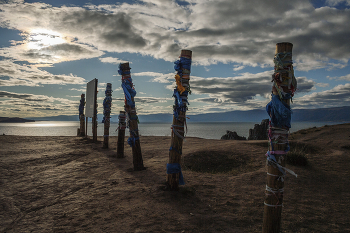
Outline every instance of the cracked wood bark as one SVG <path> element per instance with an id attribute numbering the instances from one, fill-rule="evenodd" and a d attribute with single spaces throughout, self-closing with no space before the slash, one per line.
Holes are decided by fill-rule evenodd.
<path id="1" fill-rule="evenodd" d="M 179 137 L 172 132 L 171 144 L 171 147 L 175 149 L 169 151 L 169 163 L 181 163 L 181 154 L 178 152 L 182 152 L 182 149 L 183 139 Z M 179 182 L 179 174 L 181 173 L 176 173 L 172 174 L 167 174 L 167 178 L 166 180 L 168 185 L 171 190 L 178 190 Z M 178 133 L 182 136 L 184 136 L 184 132 L 180 132 L 185 130 L 184 129 L 184 123 L 186 119 L 186 112 L 179 111 L 179 120 L 174 117 L 176 116 L 173 116 L 173 125 L 178 125 L 182 127 L 174 127 L 179 130 L 182 130 Z M 192 51 L 188 50 L 182 50 L 181 53 L 180 57 L 184 56 L 185 57 L 192 57 Z M 189 79 L 182 79 L 183 84 L 189 84 Z"/>
<path id="2" fill-rule="evenodd" d="M 265 205 L 264 204 L 263 227 L 262 233 L 279 233 L 281 230 L 281 220 L 282 206 L 272 207 Z M 267 175 L 267 186 L 277 189 L 281 189 L 284 188 L 284 181 L 278 180 L 278 176 L 281 176 L 282 174 L 278 169 L 272 166 L 267 166 L 267 172 L 276 176 Z M 283 205 L 283 192 L 282 195 L 274 196 L 276 195 L 265 195 L 265 203 L 272 205 Z M 293 44 L 286 42 L 281 43 L 276 43 L 276 53 L 292 52 Z M 276 159 L 281 166 L 285 167 L 285 155 L 275 155 Z M 287 147 L 287 144 L 274 144 L 273 146 L 275 151 L 280 150 L 284 151 Z M 274 95 L 278 95 L 276 88 L 273 88 L 272 92 Z M 290 99 L 286 100 L 281 100 L 290 106 Z M 269 150 L 272 150 L 271 145 Z M 290 61 L 292 58 L 290 55 Z"/>

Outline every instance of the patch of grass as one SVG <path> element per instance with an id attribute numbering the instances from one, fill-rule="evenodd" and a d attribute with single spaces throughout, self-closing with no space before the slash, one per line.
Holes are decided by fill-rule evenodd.
<path id="1" fill-rule="evenodd" d="M 292 143 L 294 142 L 290 143 L 291 150 L 287 153 L 286 158 L 286 163 L 291 164 L 289 165 L 304 166 L 308 166 L 309 164 L 308 157 L 307 159 L 307 154 L 308 152 L 313 150 L 313 149 L 308 147 L 306 144 L 300 143 Z"/>
<path id="2" fill-rule="evenodd" d="M 213 174 L 222 173 L 226 173 L 231 172 L 235 173 L 235 169 L 236 170 L 245 166 L 250 162 L 250 158 L 242 155 L 233 155 L 227 152 L 213 151 L 203 151 L 184 156 L 184 163 L 183 161 L 184 169 L 190 170 L 198 172 L 213 173 Z"/>

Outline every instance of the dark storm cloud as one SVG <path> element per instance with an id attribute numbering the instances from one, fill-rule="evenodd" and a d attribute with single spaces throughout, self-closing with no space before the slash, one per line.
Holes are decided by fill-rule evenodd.
<path id="1" fill-rule="evenodd" d="M 66 26 L 66 29 L 70 31 L 76 30 L 79 32 L 89 33 L 97 37 L 97 40 L 101 42 L 106 45 L 113 46 L 125 46 L 135 48 L 141 48 L 146 45 L 146 41 L 141 35 L 136 32 L 134 27 L 131 24 L 132 18 L 124 12 L 113 14 L 107 14 L 103 12 L 95 11 L 91 11 L 83 9 L 81 9 L 74 11 L 67 11 L 61 14 L 61 23 Z"/>
<path id="2" fill-rule="evenodd" d="M 47 107 L 45 108 L 34 108 L 32 109 L 39 110 L 45 110 L 46 111 L 47 110 L 52 111 L 53 110 L 58 111 L 63 109 L 53 108 Z"/>
<path id="3" fill-rule="evenodd" d="M 202 94 L 209 94 L 210 98 L 202 98 L 196 100 L 198 101 L 210 103 L 233 103 L 237 104 L 242 103 L 247 103 L 247 101 L 252 100 L 258 95 L 264 98 L 268 97 L 271 92 L 272 85 L 271 80 L 271 72 L 267 71 L 262 73 L 256 74 L 252 74 L 246 73 L 241 76 L 233 78 L 197 78 L 191 81 L 191 88 L 195 93 Z M 313 80 L 309 80 L 305 77 L 297 78 L 298 86 L 298 92 L 309 92 L 313 89 L 316 84 Z"/>
<path id="4" fill-rule="evenodd" d="M 33 96 L 34 95 L 28 94 L 21 94 L 13 93 L 5 91 L 0 91 L 0 98 L 11 98 L 26 99 Z"/>

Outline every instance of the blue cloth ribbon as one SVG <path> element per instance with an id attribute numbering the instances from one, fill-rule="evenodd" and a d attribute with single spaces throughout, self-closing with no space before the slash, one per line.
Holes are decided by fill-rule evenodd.
<path id="1" fill-rule="evenodd" d="M 184 185 L 185 184 L 183 176 L 181 169 L 181 167 L 179 163 L 167 163 L 167 168 L 166 166 L 167 172 L 167 174 L 174 174 L 179 173 L 179 183 L 180 185 Z"/>
<path id="2" fill-rule="evenodd" d="M 182 74 L 182 68 L 189 70 L 191 69 L 191 59 L 184 57 L 180 57 L 180 60 L 175 61 L 174 64 L 175 64 L 174 69 L 180 73 Z"/>
<path id="3" fill-rule="evenodd" d="M 136 140 L 139 140 L 139 137 L 129 137 L 127 141 L 130 146 L 130 147 L 135 146 Z"/>
<path id="4" fill-rule="evenodd" d="M 179 151 L 171 146 L 169 149 L 169 151 L 174 150 L 179 154 L 181 155 L 182 153 L 183 152 Z"/>
<path id="5" fill-rule="evenodd" d="M 132 101 L 131 97 L 134 97 L 136 95 L 136 91 L 132 88 L 130 82 L 128 80 L 124 80 L 126 81 L 123 81 L 121 86 L 122 86 L 125 96 L 126 99 L 129 106 L 131 106 L 133 108 L 135 107 L 135 103 Z"/>
<path id="6" fill-rule="evenodd" d="M 291 116 L 292 112 L 289 106 L 281 101 L 278 95 L 273 95 L 272 93 L 272 101 L 267 104 L 266 109 L 267 112 L 271 118 L 271 122 L 272 126 L 279 127 L 286 127 L 291 128 Z"/>
<path id="7" fill-rule="evenodd" d="M 105 116 L 111 113 L 111 104 L 112 100 L 111 93 L 112 95 L 111 85 L 109 82 L 106 87 L 105 96 L 106 94 L 104 101 L 103 99 L 103 104 L 104 112 L 103 110 L 104 117 L 103 115 L 102 123 L 109 122 L 109 118 L 108 118 Z"/>
<path id="8" fill-rule="evenodd" d="M 182 101 L 182 97 L 181 99 L 180 94 L 177 89 L 174 89 L 174 92 L 173 97 L 175 97 L 175 105 L 180 106 L 182 106 L 183 102 Z"/>

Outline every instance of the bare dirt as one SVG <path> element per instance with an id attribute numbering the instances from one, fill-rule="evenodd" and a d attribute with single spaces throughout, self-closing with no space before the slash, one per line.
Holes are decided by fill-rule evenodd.
<path id="1" fill-rule="evenodd" d="M 266 176 L 266 161 L 267 141 L 241 141 L 211 140 L 196 138 L 187 138 L 183 146 L 183 173 L 186 184 L 177 191 L 164 191 L 170 141 L 170 137 L 153 137 L 149 136 L 140 138 L 144 164 L 147 169 L 142 171 L 133 171 L 131 147 L 125 145 L 125 158 L 115 159 L 116 153 L 117 137 L 110 137 L 110 149 L 102 149 L 102 137 L 97 144 L 81 137 L 44 137 L 0 136 L 0 232 L 261 232 L 262 227 Z M 286 166 L 298 174 L 298 178 L 288 175 L 285 184 L 284 206 L 282 212 L 282 232 L 350 232 L 350 181 L 350 123 L 298 131 L 290 136 L 291 142 L 307 146 L 309 166 Z"/>

